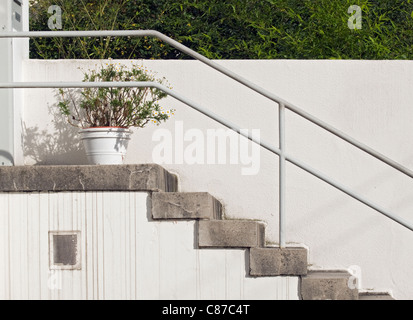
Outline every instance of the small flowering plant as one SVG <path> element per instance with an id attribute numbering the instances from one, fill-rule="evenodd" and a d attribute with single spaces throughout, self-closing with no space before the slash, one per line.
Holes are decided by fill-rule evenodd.
<path id="1" fill-rule="evenodd" d="M 158 125 L 162 122 L 168 120 L 174 113 L 175 109 L 164 110 L 158 102 L 168 95 L 161 90 L 154 88 L 139 88 L 133 87 L 105 88 L 84 88 L 75 90 L 71 89 L 60 89 L 59 94 L 61 99 L 58 105 L 62 114 L 67 117 L 69 123 L 74 126 L 82 128 L 105 127 L 117 127 L 126 128 L 135 127 L 142 128 L 150 122 Z M 156 82 L 170 87 L 165 78 L 159 79 L 145 68 L 134 64 L 130 67 L 121 64 L 107 63 L 106 65 L 102 65 L 100 69 L 84 72 L 83 82 Z"/>

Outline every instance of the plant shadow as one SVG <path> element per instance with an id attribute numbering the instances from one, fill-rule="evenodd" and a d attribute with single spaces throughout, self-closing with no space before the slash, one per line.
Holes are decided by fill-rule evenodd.
<path id="1" fill-rule="evenodd" d="M 40 129 L 39 126 L 27 127 L 25 122 L 22 122 L 22 135 L 21 139 L 25 159 L 29 158 L 37 165 L 83 165 L 88 163 L 83 146 L 79 138 L 78 131 L 79 129 L 70 125 L 67 120 L 67 117 L 61 114 L 58 106 L 58 102 L 48 105 L 48 112 L 52 120 L 53 130 L 47 129 Z"/>

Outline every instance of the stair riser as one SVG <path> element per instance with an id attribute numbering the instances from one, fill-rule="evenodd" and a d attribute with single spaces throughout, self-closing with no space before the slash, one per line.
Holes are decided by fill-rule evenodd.
<path id="1" fill-rule="evenodd" d="M 323 272 L 309 272 L 308 275 L 301 278 L 301 292 L 303 300 L 358 300 L 359 296 L 358 289 L 352 288 L 349 284 L 351 275 L 346 272 L 330 272 L 327 271 Z"/>
<path id="2" fill-rule="evenodd" d="M 251 248 L 250 253 L 250 276 L 299 276 L 307 274 L 307 250 L 304 248 Z"/>
<path id="3" fill-rule="evenodd" d="M 152 198 L 152 218 L 157 219 L 221 219 L 222 213 L 222 206 L 220 202 L 209 194 L 207 193 L 171 193 L 153 193 Z"/>
<path id="4" fill-rule="evenodd" d="M 200 248 L 241 248 L 262 247 L 264 244 L 264 225 L 260 223 L 253 221 L 229 220 L 224 220 L 218 221 L 199 221 L 198 228 L 198 244 Z"/>

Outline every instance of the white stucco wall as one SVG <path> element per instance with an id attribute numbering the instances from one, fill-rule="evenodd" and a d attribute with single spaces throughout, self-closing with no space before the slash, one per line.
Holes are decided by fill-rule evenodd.
<path id="1" fill-rule="evenodd" d="M 267 61 L 217 61 L 222 65 L 262 86 L 409 168 L 413 170 L 413 151 L 411 147 L 413 110 L 413 61 L 315 61 L 271 60 Z M 287 242 L 307 244 L 310 251 L 309 258 L 313 268 L 361 268 L 361 283 L 364 289 L 391 290 L 396 298 L 413 298 L 413 257 L 410 253 L 410 245 L 413 241 L 413 233 L 295 167 L 289 164 L 287 168 Z M 287 116 L 287 152 L 366 196 L 386 208 L 413 222 L 413 181 L 391 169 L 288 111 Z M 263 149 L 260 154 L 258 174 L 250 176 L 242 175 L 243 164 L 193 164 L 167 163 L 162 166 L 179 175 L 181 191 L 208 191 L 224 203 L 226 217 L 238 219 L 258 219 L 267 222 L 267 241 L 275 244 L 278 240 L 278 158 Z M 278 106 L 196 61 L 136 61 L 168 79 L 176 91 L 247 129 L 260 129 L 261 138 L 278 144 Z M 69 127 L 56 113 L 54 91 L 31 89 L 25 91 L 23 126 L 24 164 L 86 164 L 83 151 L 76 147 L 76 131 Z M 172 98 L 168 98 L 163 105 L 177 110 L 174 119 L 158 127 L 152 125 L 135 131 L 128 152 L 126 163 L 154 163 L 152 152 L 159 142 L 152 139 L 159 128 L 166 129 L 176 138 L 182 125 L 184 133 L 191 129 L 201 129 L 206 137 L 207 130 L 223 127 Z M 32 60 L 24 62 L 24 81 L 58 81 L 81 80 L 82 74 L 78 67 L 86 69 L 95 65 L 97 61 L 41 61 Z M 185 141 L 184 147 L 190 145 L 192 141 Z"/>

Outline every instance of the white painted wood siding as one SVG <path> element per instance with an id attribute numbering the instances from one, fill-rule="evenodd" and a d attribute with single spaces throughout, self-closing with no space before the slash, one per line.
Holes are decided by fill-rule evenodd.
<path id="1" fill-rule="evenodd" d="M 246 250 L 208 249 L 196 249 L 195 231 L 196 221 L 177 222 L 151 221 L 150 198 L 146 192 L 66 192 L 62 193 L 0 193 L 0 299 L 284 299 L 297 299 L 298 277 L 253 278 L 246 276 Z M 49 270 L 49 256 L 48 231 L 81 231 L 81 270 Z"/>

